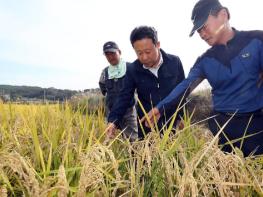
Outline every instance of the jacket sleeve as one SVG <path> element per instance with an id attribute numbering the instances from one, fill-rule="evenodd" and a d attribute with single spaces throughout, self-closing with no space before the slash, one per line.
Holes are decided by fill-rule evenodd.
<path id="1" fill-rule="evenodd" d="M 263 73 L 263 38 L 261 41 L 260 54 L 260 60 L 261 70 Z M 262 32 L 262 34 L 263 34 L 263 33 Z M 262 35 L 262 37 L 263 37 L 263 36 Z"/>
<path id="2" fill-rule="evenodd" d="M 178 57 L 178 75 L 179 81 L 183 81 L 185 79 L 185 75 L 182 63 L 180 59 Z"/>
<path id="3" fill-rule="evenodd" d="M 182 63 L 179 57 L 178 58 L 178 81 L 181 83 L 184 79 L 185 81 L 185 75 Z M 180 117 L 183 117 L 184 113 L 182 112 L 184 112 L 183 107 L 182 109 L 178 111 L 178 114 L 176 119 L 179 120 L 180 120 Z M 184 104 L 186 99 L 184 97 L 183 100 L 182 104 Z M 177 105 L 176 108 L 179 107 L 181 107 Z M 180 97 L 180 101 L 182 98 L 183 97 Z M 178 105 L 178 102 L 177 103 Z"/>
<path id="4" fill-rule="evenodd" d="M 102 94 L 105 96 L 107 91 L 106 92 L 106 87 L 105 83 L 106 79 L 106 69 L 103 69 L 103 70 L 100 77 L 99 82 L 99 86 Z"/>
<path id="5" fill-rule="evenodd" d="M 187 78 L 185 79 L 174 88 L 168 96 L 158 103 L 156 107 L 158 108 L 161 114 L 163 113 L 164 109 L 166 109 L 170 108 L 175 105 L 179 103 L 182 98 L 184 98 L 190 94 L 195 87 L 202 82 L 203 79 L 205 78 L 203 73 L 201 65 L 198 63 L 196 63 L 191 69 L 189 73 Z"/>
<path id="6" fill-rule="evenodd" d="M 260 68 L 259 78 L 258 87 L 261 87 L 263 84 L 263 39 L 261 40 L 260 53 L 260 62 L 261 70 Z M 263 34 L 263 33 L 261 34 L 262 36 Z"/>
<path id="7" fill-rule="evenodd" d="M 111 111 L 109 114 L 108 118 L 108 122 L 112 122 L 117 126 L 119 126 L 119 124 L 127 110 L 127 109 L 133 105 L 134 105 L 134 100 L 135 84 L 134 77 L 133 79 L 131 68 L 130 70 L 128 65 L 124 81 L 124 85 L 118 97 L 116 102 L 115 102 Z"/>

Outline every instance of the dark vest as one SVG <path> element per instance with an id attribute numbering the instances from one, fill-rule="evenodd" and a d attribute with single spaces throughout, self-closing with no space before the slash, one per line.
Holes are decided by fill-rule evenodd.
<path id="1" fill-rule="evenodd" d="M 107 91 L 106 98 L 106 105 L 110 111 L 112 107 L 116 101 L 120 91 L 123 87 L 125 75 L 123 77 L 115 79 L 109 79 L 108 72 L 108 67 L 106 67 L 105 70 L 105 86 Z M 127 67 L 127 64 L 126 65 Z"/>

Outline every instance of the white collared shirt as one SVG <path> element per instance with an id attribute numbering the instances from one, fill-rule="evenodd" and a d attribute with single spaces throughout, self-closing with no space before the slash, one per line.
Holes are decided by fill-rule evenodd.
<path id="1" fill-rule="evenodd" d="M 163 60 L 161 52 L 160 53 L 160 59 L 157 65 L 158 66 L 152 67 L 147 67 L 144 65 L 143 64 L 143 68 L 149 70 L 151 72 L 158 78 L 158 71 L 163 62 Z"/>

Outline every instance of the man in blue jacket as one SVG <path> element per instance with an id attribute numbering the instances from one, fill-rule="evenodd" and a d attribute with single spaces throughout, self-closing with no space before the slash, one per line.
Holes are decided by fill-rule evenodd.
<path id="1" fill-rule="evenodd" d="M 115 137 L 115 130 L 128 107 L 130 101 L 133 97 L 135 90 L 139 100 L 142 104 L 145 110 L 148 111 L 155 105 L 167 96 L 175 86 L 176 86 L 185 78 L 182 64 L 179 57 L 165 53 L 160 47 L 160 43 L 157 36 L 157 32 L 153 27 L 145 26 L 140 26 L 131 31 L 130 40 L 138 59 L 128 66 L 124 86 L 121 92 L 116 103 L 113 107 L 109 115 L 108 120 L 109 123 L 106 131 L 109 137 Z M 160 130 L 175 112 L 177 108 L 177 104 L 173 108 L 163 109 L 165 116 L 158 121 L 158 129 Z M 147 127 L 138 127 L 138 135 L 140 139 L 144 138 L 144 135 L 152 131 Z M 137 106 L 137 113 L 139 118 L 144 117 L 143 111 L 140 106 Z M 179 121 L 179 114 L 177 117 L 175 122 Z"/>
<path id="2" fill-rule="evenodd" d="M 228 9 L 222 6 L 218 0 L 199 0 L 195 5 L 193 9 L 191 18 L 194 26 L 190 34 L 191 37 L 196 30 L 202 39 L 211 47 L 201 56 L 197 60 L 186 79 L 181 83 L 162 101 L 152 110 L 148 113 L 152 121 L 154 116 L 159 117 L 163 114 L 162 109 L 172 107 L 180 99 L 180 95 L 185 92 L 191 92 L 203 79 L 207 79 L 212 87 L 212 98 L 215 118 L 209 120 L 209 128 L 215 136 L 229 119 L 230 120 L 219 137 L 219 142 L 223 147 L 222 149 L 227 152 L 232 152 L 232 146 L 228 145 L 230 140 L 234 146 L 241 148 L 245 156 L 252 154 L 258 155 L 263 153 L 263 115 L 262 111 L 263 105 L 263 87 L 262 83 L 263 61 L 263 31 L 238 31 L 230 26 L 229 21 L 230 15 Z"/>

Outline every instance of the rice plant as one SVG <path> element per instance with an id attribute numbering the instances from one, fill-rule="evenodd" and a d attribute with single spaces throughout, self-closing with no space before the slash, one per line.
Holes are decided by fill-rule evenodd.
<path id="1" fill-rule="evenodd" d="M 160 136 L 157 130 L 147 135 L 144 140 L 131 143 L 122 138 L 121 132 L 112 142 L 106 138 L 104 131 L 106 127 L 103 107 L 98 106 L 96 112 L 90 113 L 90 111 L 67 103 L 62 104 L 26 105 L 0 103 L 0 196 L 142 196 L 263 196 L 263 157 L 252 157 L 244 158 L 237 149 L 235 154 L 223 153 L 217 145 L 217 136 L 213 137 L 204 125 L 197 123 L 193 124 L 191 120 L 192 114 L 185 113 L 184 121 L 185 125 L 183 129 L 172 132 L 173 128 L 168 126 L 164 131 L 164 135 Z"/>

